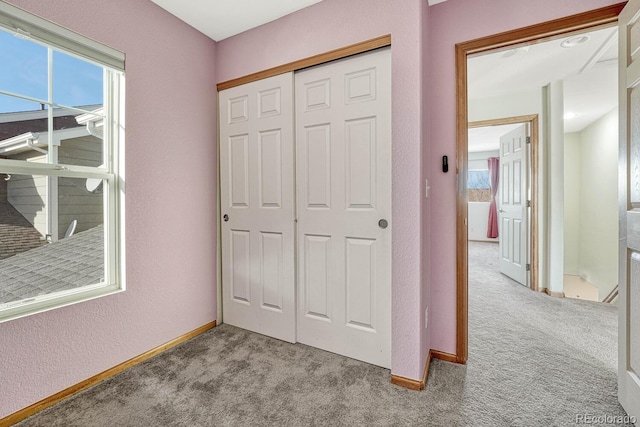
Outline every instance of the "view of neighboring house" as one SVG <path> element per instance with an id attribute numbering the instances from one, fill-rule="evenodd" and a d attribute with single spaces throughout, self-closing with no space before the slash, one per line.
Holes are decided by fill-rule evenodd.
<path id="1" fill-rule="evenodd" d="M 33 226 L 12 204 L 8 202 L 7 180 L 10 175 L 0 175 L 0 260 L 11 257 L 19 253 L 41 246 L 46 243 L 42 236 Z"/>
<path id="2" fill-rule="evenodd" d="M 74 287 L 98 283 L 103 276 L 103 198 L 101 185 L 79 178 L 2 174 L 0 178 L 0 285 L 0 304 Z M 103 163 L 103 142 L 94 116 L 62 108 L 54 112 L 53 127 L 53 154 L 60 164 L 99 166 Z M 0 156 L 5 159 L 44 163 L 48 161 L 49 146 L 47 110 L 0 114 Z M 80 107 L 84 110 L 99 111 L 101 105 Z M 63 241 L 75 232 L 74 244 Z M 46 290 L 40 285 L 46 283 Z"/>

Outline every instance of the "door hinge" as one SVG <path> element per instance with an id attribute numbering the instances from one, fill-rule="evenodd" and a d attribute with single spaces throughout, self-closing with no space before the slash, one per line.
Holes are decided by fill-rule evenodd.
<path id="1" fill-rule="evenodd" d="M 531 264 L 526 264 L 526 271 L 531 271 Z"/>
<path id="2" fill-rule="evenodd" d="M 531 143 L 531 137 L 527 136 L 526 139 L 526 143 L 529 144 Z"/>
<path id="3" fill-rule="evenodd" d="M 526 206 L 527 208 L 531 207 L 531 201 L 529 200 L 526 201 Z"/>

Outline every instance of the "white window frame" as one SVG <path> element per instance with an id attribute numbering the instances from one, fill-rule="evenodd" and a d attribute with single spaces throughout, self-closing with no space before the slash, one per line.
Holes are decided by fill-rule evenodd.
<path id="1" fill-rule="evenodd" d="M 99 114 L 103 123 L 103 136 L 104 142 L 103 167 L 94 167 L 57 164 L 57 145 L 54 140 L 53 120 L 54 108 L 48 108 L 49 127 L 48 132 L 48 163 L 38 163 L 6 159 L 0 159 L 0 173 L 75 178 L 95 178 L 103 180 L 103 204 L 105 236 L 105 277 L 103 283 L 42 295 L 8 303 L 0 304 L 0 322 L 6 321 L 125 291 L 125 247 L 124 196 L 125 192 L 124 157 L 124 92 L 125 88 L 124 73 L 124 54 L 6 3 L 0 1 L 0 27 L 16 35 L 48 47 L 49 67 L 52 67 L 52 49 L 92 62 L 104 69 L 104 110 Z M 7 95 L 55 107 L 75 109 L 80 113 L 94 113 L 63 105 L 53 104 L 51 71 L 49 68 L 49 92 L 47 101 L 0 90 L 0 94 Z"/>

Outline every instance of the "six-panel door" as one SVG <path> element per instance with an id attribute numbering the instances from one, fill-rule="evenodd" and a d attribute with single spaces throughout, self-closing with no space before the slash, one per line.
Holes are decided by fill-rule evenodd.
<path id="1" fill-rule="evenodd" d="M 500 184 L 499 201 L 500 241 L 500 272 L 528 287 L 526 267 L 528 257 L 527 252 L 528 221 L 527 214 L 527 146 L 528 124 L 523 124 L 500 138 Z"/>
<path id="2" fill-rule="evenodd" d="M 391 255 L 391 74 L 390 49 L 384 49 L 305 70 L 295 75 L 297 207 L 298 229 L 298 341 L 313 346 L 385 367 L 390 367 Z"/>
<path id="3" fill-rule="evenodd" d="M 222 91 L 219 96 L 220 116 L 220 157 L 222 233 L 222 269 L 224 322 L 233 325 L 291 342 L 295 342 L 294 212 L 293 81 L 292 72 Z"/>

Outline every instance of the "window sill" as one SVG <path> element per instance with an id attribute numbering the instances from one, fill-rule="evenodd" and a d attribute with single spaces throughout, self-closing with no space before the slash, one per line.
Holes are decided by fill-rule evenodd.
<path id="1" fill-rule="evenodd" d="M 102 297 L 119 293 L 124 291 L 124 287 L 115 284 L 106 286 L 100 283 L 99 285 L 85 286 L 74 291 L 65 291 L 62 295 L 58 294 L 50 294 L 24 300 L 13 303 L 5 304 L 4 308 L 0 309 L 0 323 L 63 307 L 69 306 L 78 303 Z"/>

